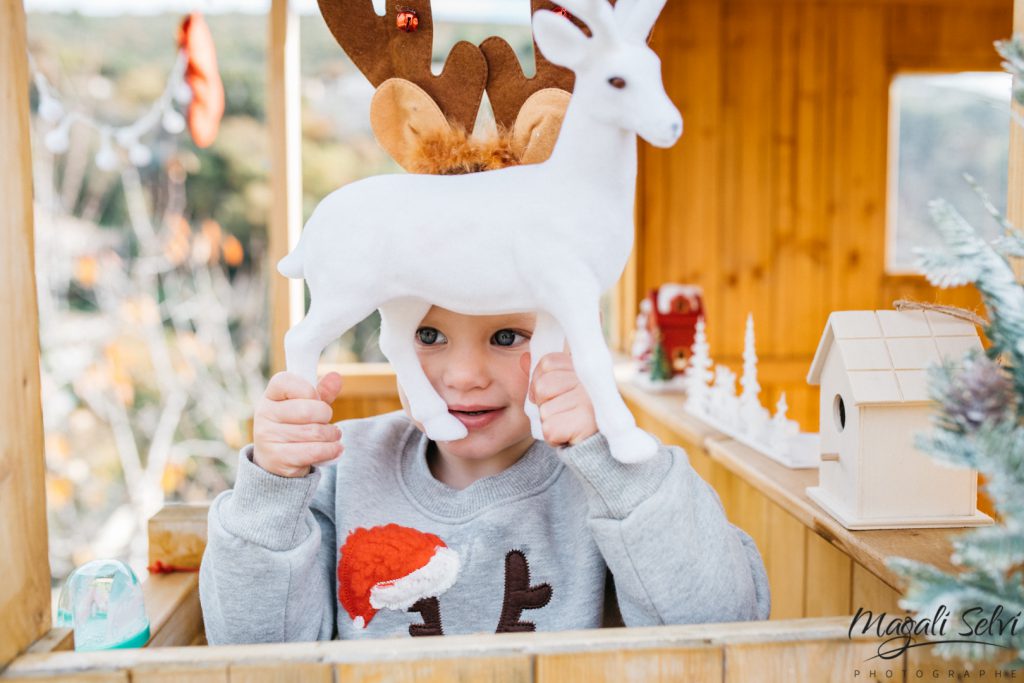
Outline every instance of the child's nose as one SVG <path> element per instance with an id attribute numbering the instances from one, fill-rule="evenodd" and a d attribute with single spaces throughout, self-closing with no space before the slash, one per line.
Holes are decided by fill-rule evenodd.
<path id="1" fill-rule="evenodd" d="M 486 354 L 473 350 L 465 350 L 451 355 L 450 360 L 445 369 L 444 376 L 444 383 L 453 389 L 464 391 L 469 389 L 486 387 L 490 382 Z"/>

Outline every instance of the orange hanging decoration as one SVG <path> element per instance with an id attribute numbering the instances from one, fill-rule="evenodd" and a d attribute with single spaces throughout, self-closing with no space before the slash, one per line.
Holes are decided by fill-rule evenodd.
<path id="1" fill-rule="evenodd" d="M 185 51 L 188 62 L 185 74 L 185 81 L 192 91 L 192 98 L 189 106 L 187 120 L 190 133 L 197 147 L 204 148 L 212 144 L 216 137 L 225 106 L 224 88 L 219 73 L 214 42 L 208 26 L 200 12 L 193 12 L 184 19 L 178 31 L 178 46 Z"/>

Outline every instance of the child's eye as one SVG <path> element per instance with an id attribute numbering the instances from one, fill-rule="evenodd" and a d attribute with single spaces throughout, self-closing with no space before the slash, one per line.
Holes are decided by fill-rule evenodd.
<path id="1" fill-rule="evenodd" d="M 499 346 L 514 346 L 516 337 L 522 337 L 524 341 L 529 339 L 527 336 L 510 329 L 503 329 L 495 333 L 491 339 Z"/>
<path id="2" fill-rule="evenodd" d="M 426 345 L 432 345 L 436 342 L 443 343 L 447 341 L 444 335 L 437 329 L 429 327 L 423 327 L 416 330 L 417 337 L 420 342 Z"/>

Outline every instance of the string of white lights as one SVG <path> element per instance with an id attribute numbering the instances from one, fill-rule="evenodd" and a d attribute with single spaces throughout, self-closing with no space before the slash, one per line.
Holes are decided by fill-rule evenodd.
<path id="1" fill-rule="evenodd" d="M 69 106 L 42 72 L 38 69 L 32 55 L 28 55 L 32 79 L 38 94 L 38 116 L 51 127 L 42 140 L 47 150 L 56 155 L 63 154 L 69 150 L 72 125 L 78 124 L 93 128 L 100 137 L 100 146 L 94 160 L 98 168 L 105 171 L 115 171 L 121 166 L 124 151 L 132 165 L 143 168 L 153 160 L 152 149 L 141 140 L 159 125 L 171 135 L 181 134 L 186 129 L 186 121 L 174 105 L 185 106 L 191 101 L 192 92 L 184 78 L 188 59 L 184 50 L 179 50 L 166 84 L 161 94 L 139 118 L 127 125 L 114 125 L 98 120 L 78 107 Z"/>

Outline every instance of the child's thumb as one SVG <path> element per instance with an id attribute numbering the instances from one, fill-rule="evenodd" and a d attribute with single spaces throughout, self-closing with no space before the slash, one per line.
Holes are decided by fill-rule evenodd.
<path id="1" fill-rule="evenodd" d="M 329 404 L 333 402 L 339 394 L 342 386 L 343 380 L 339 373 L 332 371 L 323 377 L 320 381 L 317 388 L 320 399 Z"/>

